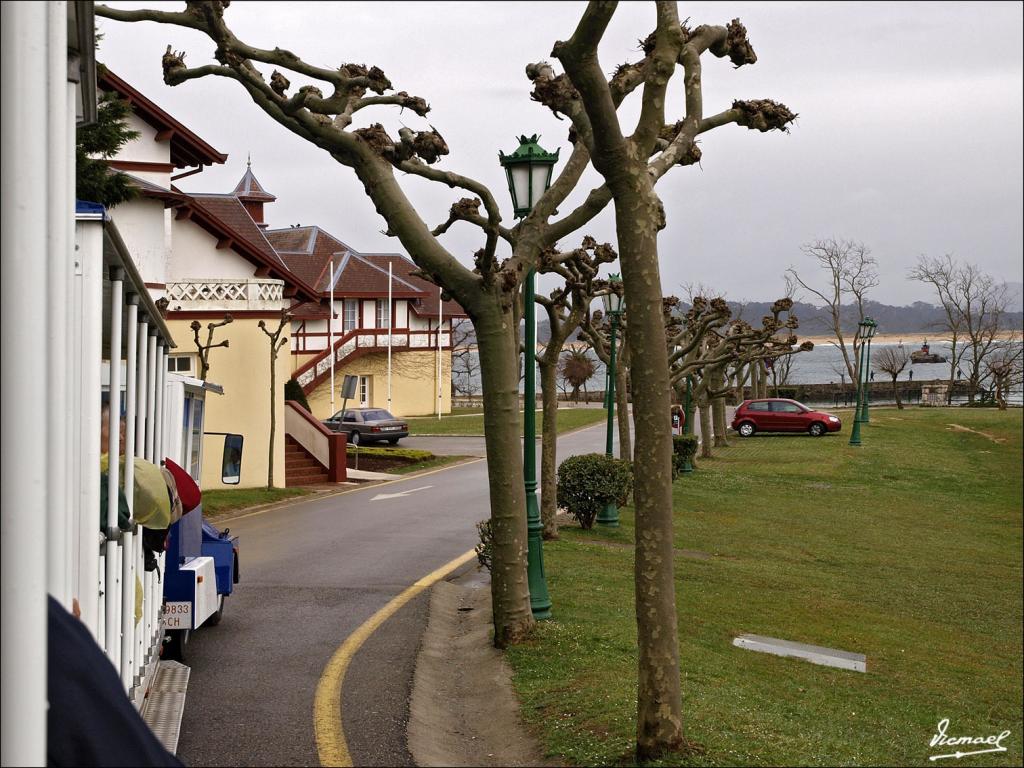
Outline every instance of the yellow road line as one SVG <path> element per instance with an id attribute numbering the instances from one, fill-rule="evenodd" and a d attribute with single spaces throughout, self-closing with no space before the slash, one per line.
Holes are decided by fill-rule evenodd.
<path id="1" fill-rule="evenodd" d="M 411 599 L 475 557 L 475 550 L 470 550 L 442 566 L 416 582 L 390 601 L 350 635 L 335 652 L 322 673 L 315 692 L 313 716 L 316 742 L 320 764 L 324 766 L 340 766 L 347 767 L 353 765 L 344 735 L 341 696 L 344 677 L 351 660 L 372 633 Z"/>

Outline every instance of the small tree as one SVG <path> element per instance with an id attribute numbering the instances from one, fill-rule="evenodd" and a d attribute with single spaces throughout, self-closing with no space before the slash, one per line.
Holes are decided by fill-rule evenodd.
<path id="1" fill-rule="evenodd" d="M 902 345 L 896 346 L 885 346 L 876 351 L 874 358 L 874 363 L 877 368 L 891 377 L 895 402 L 898 409 L 903 409 L 903 405 L 900 399 L 897 383 L 898 375 L 904 370 L 910 359 L 906 350 Z"/>
<path id="2" fill-rule="evenodd" d="M 591 529 L 598 514 L 610 503 L 621 505 L 626 504 L 632 489 L 632 474 L 629 461 L 613 458 L 604 454 L 593 453 L 568 457 L 558 466 L 557 495 L 558 504 L 577 520 L 583 529 Z"/>
<path id="3" fill-rule="evenodd" d="M 274 332 L 267 331 L 266 322 L 260 319 L 258 326 L 270 340 L 270 425 L 268 459 L 268 475 L 267 488 L 273 488 L 276 425 L 276 402 L 277 398 L 276 377 L 276 361 L 279 351 L 290 339 L 286 336 L 281 337 L 284 329 L 289 326 L 291 317 L 286 309 L 282 309 L 278 327 Z"/>
<path id="4" fill-rule="evenodd" d="M 596 369 L 594 361 L 587 355 L 585 351 L 573 349 L 563 354 L 560 366 L 560 373 L 562 377 L 572 388 L 571 396 L 574 402 L 579 402 L 579 390 L 595 373 Z"/>
<path id="5" fill-rule="evenodd" d="M 200 365 L 200 379 L 205 381 L 210 367 L 209 360 L 209 353 L 212 348 L 220 347 L 229 348 L 229 340 L 224 340 L 215 344 L 212 342 L 215 329 L 232 323 L 234 318 L 229 314 L 225 314 L 224 319 L 217 323 L 210 323 L 206 326 L 208 331 L 206 345 L 200 341 L 199 334 L 202 326 L 198 321 L 194 321 L 189 325 L 194 335 L 194 342 L 197 347 Z"/>
<path id="6" fill-rule="evenodd" d="M 126 120 L 131 113 L 131 104 L 118 98 L 115 92 L 103 94 L 99 101 L 96 121 L 79 127 L 76 132 L 76 197 L 81 200 L 99 203 L 109 208 L 135 197 L 138 192 L 124 173 L 111 172 L 108 161 L 127 143 L 139 137 L 139 132 L 128 129 Z"/>

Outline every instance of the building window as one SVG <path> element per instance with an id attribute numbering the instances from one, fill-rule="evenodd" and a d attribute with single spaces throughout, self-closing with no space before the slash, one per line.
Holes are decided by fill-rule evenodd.
<path id="1" fill-rule="evenodd" d="M 385 299 L 378 299 L 376 302 L 376 327 L 383 329 L 390 327 L 390 309 L 388 301 Z"/>
<path id="2" fill-rule="evenodd" d="M 193 375 L 193 357 L 190 355 L 182 355 L 180 356 L 172 356 L 168 357 L 168 371 L 185 375 Z"/>
<path id="3" fill-rule="evenodd" d="M 359 401 L 362 407 L 367 407 L 370 405 L 371 387 L 371 376 L 360 376 L 359 381 Z"/>
<path id="4" fill-rule="evenodd" d="M 358 328 L 358 321 L 359 301 L 355 299 L 345 299 L 343 306 L 343 332 L 348 332 Z"/>

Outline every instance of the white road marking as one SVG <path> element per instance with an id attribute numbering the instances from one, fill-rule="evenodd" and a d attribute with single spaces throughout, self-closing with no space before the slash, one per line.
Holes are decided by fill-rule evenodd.
<path id="1" fill-rule="evenodd" d="M 434 487 L 431 485 L 421 487 L 396 493 L 384 494 L 378 494 L 371 498 L 371 501 L 384 500 L 405 497 L 415 492 L 424 490 Z"/>

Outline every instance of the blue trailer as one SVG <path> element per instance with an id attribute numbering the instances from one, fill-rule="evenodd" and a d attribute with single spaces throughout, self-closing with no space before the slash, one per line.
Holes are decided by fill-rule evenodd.
<path id="1" fill-rule="evenodd" d="M 203 518 L 202 503 L 169 527 L 163 580 L 165 645 L 163 657 L 184 662 L 186 647 L 192 632 L 203 626 L 214 626 L 220 623 L 225 607 L 225 601 L 239 581 L 239 539 L 227 529 L 221 531 Z M 167 447 L 169 458 L 183 468 L 198 485 L 203 461 L 205 398 L 207 392 L 224 393 L 219 386 L 197 379 L 168 373 L 166 394 L 167 423 L 182 425 L 180 430 L 170 429 L 172 436 Z M 225 450 L 225 466 L 240 465 L 241 456 L 239 440 L 229 460 Z"/>

